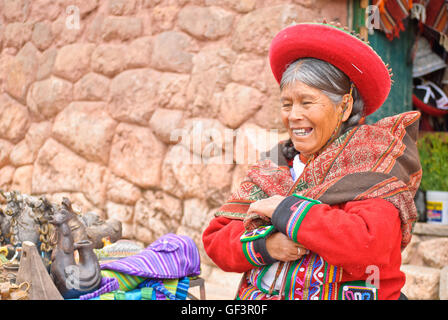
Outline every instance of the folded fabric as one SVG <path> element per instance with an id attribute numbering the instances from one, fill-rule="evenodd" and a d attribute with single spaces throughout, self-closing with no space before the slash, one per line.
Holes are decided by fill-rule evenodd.
<path id="1" fill-rule="evenodd" d="M 94 249 L 94 251 L 97 256 L 99 260 L 117 259 L 126 257 L 134 255 L 138 253 L 145 248 L 141 245 L 133 241 L 122 239 L 116 242 L 106 246 L 100 249 Z"/>
<path id="2" fill-rule="evenodd" d="M 112 270 L 134 276 L 138 276 L 146 278 L 163 279 L 172 279 L 181 278 L 187 276 L 195 276 L 200 274 L 200 258 L 198 248 L 192 239 L 186 236 L 173 234 L 166 234 L 154 242 L 149 246 L 138 254 L 115 261 L 109 262 L 101 265 L 101 270 Z"/>
<path id="3" fill-rule="evenodd" d="M 129 275 L 127 274 L 112 270 L 101 270 L 101 273 L 102 277 L 110 278 L 114 278 L 117 279 L 119 286 L 119 290 L 125 291 L 129 291 L 135 289 L 139 284 L 145 280 L 146 279 L 142 277 Z"/>
<path id="4" fill-rule="evenodd" d="M 180 279 L 167 279 L 162 281 L 160 280 L 148 279 L 141 283 L 138 288 L 128 291 L 116 290 L 96 296 L 90 295 L 89 300 L 185 300 L 187 297 L 189 287 L 190 279 L 189 277 L 184 277 Z"/>
<path id="5" fill-rule="evenodd" d="M 119 285 L 117 279 L 113 278 L 107 278 L 103 277 L 101 280 L 100 287 L 99 289 L 93 292 L 83 295 L 79 297 L 79 300 L 88 300 L 93 298 L 98 297 L 103 294 L 119 289 Z"/>

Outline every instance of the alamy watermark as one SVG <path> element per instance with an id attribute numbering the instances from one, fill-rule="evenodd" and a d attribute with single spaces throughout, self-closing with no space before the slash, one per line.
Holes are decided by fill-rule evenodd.
<path id="1" fill-rule="evenodd" d="M 208 128 L 202 120 L 193 121 L 191 126 L 173 130 L 170 135 L 170 141 L 176 145 L 177 151 L 175 159 L 170 159 L 170 161 L 180 161 L 185 164 L 255 164 L 260 158 L 261 154 L 270 151 L 280 140 L 279 130 L 275 129 L 269 130 L 265 130 L 260 128 L 250 127 L 237 129 L 219 128 L 212 126 Z M 276 149 L 270 153 L 269 157 L 274 163 L 278 163 L 278 155 Z"/>
<path id="2" fill-rule="evenodd" d="M 74 5 L 71 5 L 66 8 L 66 12 L 67 16 L 65 21 L 65 25 L 67 29 L 72 30 L 79 30 L 80 28 L 80 8 Z"/>

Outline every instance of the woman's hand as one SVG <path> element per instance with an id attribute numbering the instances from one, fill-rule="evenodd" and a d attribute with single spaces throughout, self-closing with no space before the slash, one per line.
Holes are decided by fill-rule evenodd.
<path id="1" fill-rule="evenodd" d="M 272 215 L 275 210 L 280 203 L 280 202 L 284 200 L 285 196 L 275 195 L 274 196 L 264 199 L 259 200 L 252 203 L 249 208 L 247 213 L 250 214 L 255 213 L 259 215 L 269 217 L 267 218 L 272 218 Z"/>
<path id="2" fill-rule="evenodd" d="M 300 244 L 293 241 L 281 232 L 275 232 L 266 238 L 266 248 L 269 254 L 273 258 L 280 261 L 285 261 L 285 262 L 297 260 L 310 251 Z"/>

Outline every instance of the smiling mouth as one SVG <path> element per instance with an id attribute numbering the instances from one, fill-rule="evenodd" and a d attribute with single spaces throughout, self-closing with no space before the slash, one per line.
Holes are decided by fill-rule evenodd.
<path id="1" fill-rule="evenodd" d="M 295 136 L 300 137 L 305 137 L 309 135 L 310 135 L 313 130 L 313 128 L 309 127 L 307 128 L 293 129 L 292 132 Z"/>

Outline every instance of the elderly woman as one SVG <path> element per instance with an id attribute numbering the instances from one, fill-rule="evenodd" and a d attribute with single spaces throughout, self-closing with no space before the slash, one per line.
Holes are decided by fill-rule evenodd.
<path id="1" fill-rule="evenodd" d="M 417 216 L 413 198 L 421 180 L 421 168 L 416 147 L 419 112 L 409 112 L 382 119 L 374 125 L 363 124 L 363 118 L 378 109 L 387 98 L 391 83 L 389 71 L 381 59 L 369 45 L 342 29 L 328 24 L 308 23 L 294 25 L 283 30 L 273 39 L 270 49 L 270 65 L 281 91 L 281 104 L 279 111 L 290 138 L 269 152 L 266 158 L 252 165 L 237 191 L 221 206 L 203 234 L 203 241 L 206 252 L 219 267 L 228 272 L 244 272 L 237 294 L 236 299 L 402 299 L 401 289 L 405 282 L 405 275 L 400 271 L 401 251 L 410 241 L 412 225 Z"/>

